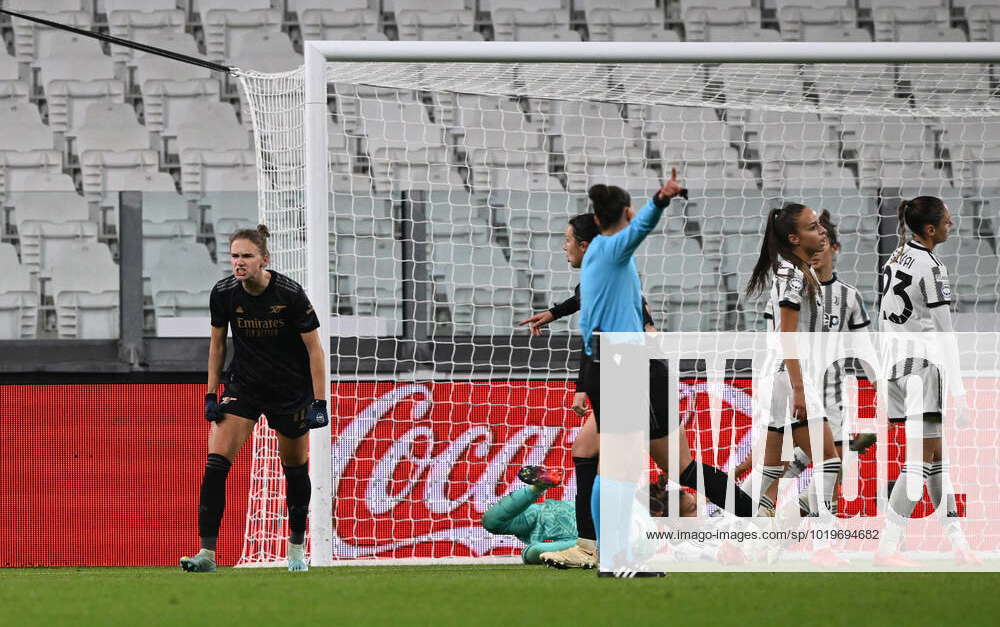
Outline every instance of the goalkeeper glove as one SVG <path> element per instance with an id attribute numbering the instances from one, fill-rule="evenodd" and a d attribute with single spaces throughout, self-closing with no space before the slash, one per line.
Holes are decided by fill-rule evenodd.
<path id="1" fill-rule="evenodd" d="M 204 415 L 206 420 L 210 422 L 217 422 L 221 420 L 223 416 L 223 412 L 218 402 L 217 394 L 213 393 L 205 394 L 204 401 L 205 412 Z"/>
<path id="2" fill-rule="evenodd" d="M 329 424 L 329 419 L 327 411 L 326 401 L 322 399 L 314 399 L 307 410 L 305 420 L 306 426 L 310 429 L 322 428 Z"/>

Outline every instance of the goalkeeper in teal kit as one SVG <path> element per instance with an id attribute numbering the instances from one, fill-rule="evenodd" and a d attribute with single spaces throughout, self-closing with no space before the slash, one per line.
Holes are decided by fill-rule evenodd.
<path id="1" fill-rule="evenodd" d="M 526 466 L 519 471 L 518 478 L 527 485 L 504 497 L 485 512 L 482 519 L 482 526 L 491 533 L 499 535 L 513 535 L 527 545 L 521 554 L 525 564 L 542 564 L 539 557 L 542 552 L 560 551 L 575 545 L 577 540 L 577 530 L 574 502 L 550 499 L 538 504 L 533 503 L 545 490 L 562 483 L 563 471 L 556 469 L 547 469 L 537 466 Z"/>

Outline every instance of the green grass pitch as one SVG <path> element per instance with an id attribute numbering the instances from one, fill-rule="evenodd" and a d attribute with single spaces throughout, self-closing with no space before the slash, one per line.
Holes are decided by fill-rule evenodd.
<path id="1" fill-rule="evenodd" d="M 673 574 L 665 579 L 623 580 L 597 579 L 592 571 L 558 571 L 546 568 L 508 565 L 336 567 L 295 574 L 275 569 L 222 569 L 214 574 L 187 574 L 176 568 L 80 568 L 0 569 L 0 625 L 258 625 L 502 625 L 509 627 L 524 625 L 809 625 L 996 625 L 1000 619 L 1000 574 L 975 573 L 963 574 Z"/>

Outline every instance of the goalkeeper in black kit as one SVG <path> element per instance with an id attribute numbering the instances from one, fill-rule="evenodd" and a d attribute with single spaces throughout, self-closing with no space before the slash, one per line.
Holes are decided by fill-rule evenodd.
<path id="1" fill-rule="evenodd" d="M 302 287 L 291 279 L 266 267 L 269 260 L 267 227 L 261 225 L 254 229 L 239 230 L 230 237 L 230 253 L 233 275 L 216 283 L 210 294 L 211 326 L 205 417 L 211 424 L 208 442 L 208 455 L 200 492 L 198 519 L 200 550 L 194 557 L 182 557 L 179 564 L 186 572 L 211 572 L 216 570 L 216 542 L 225 505 L 225 485 L 230 466 L 261 415 L 266 415 L 268 426 L 277 432 L 279 456 L 286 479 L 286 498 L 289 524 L 288 563 L 289 571 L 308 571 L 304 544 L 311 490 L 308 468 L 308 430 L 329 425 L 326 401 L 324 352 L 318 332 L 319 320 Z M 233 328 L 234 357 L 224 374 L 227 329 Z M 220 382 L 225 385 L 221 400 L 216 396 Z"/>

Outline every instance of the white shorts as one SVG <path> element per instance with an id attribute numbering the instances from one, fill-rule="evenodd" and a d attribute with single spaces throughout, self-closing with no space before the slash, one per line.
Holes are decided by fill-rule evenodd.
<path id="1" fill-rule="evenodd" d="M 907 417 L 923 417 L 927 414 L 936 414 L 933 418 L 938 419 L 943 410 L 943 397 L 939 371 L 933 365 L 914 371 L 911 375 L 888 381 L 888 414 L 890 422 L 900 422 L 905 421 Z M 913 379 L 919 379 L 922 383 L 922 394 L 913 393 L 908 396 L 906 392 L 908 382 Z"/>
<path id="2" fill-rule="evenodd" d="M 767 427 L 771 431 L 783 432 L 786 425 L 790 423 L 793 428 L 800 426 L 805 426 L 809 423 L 795 420 L 791 414 L 792 390 L 787 372 L 782 371 L 773 375 Z M 807 412 L 810 420 L 825 419 L 825 410 L 815 387 L 806 382 L 804 388 L 805 392 Z"/>

